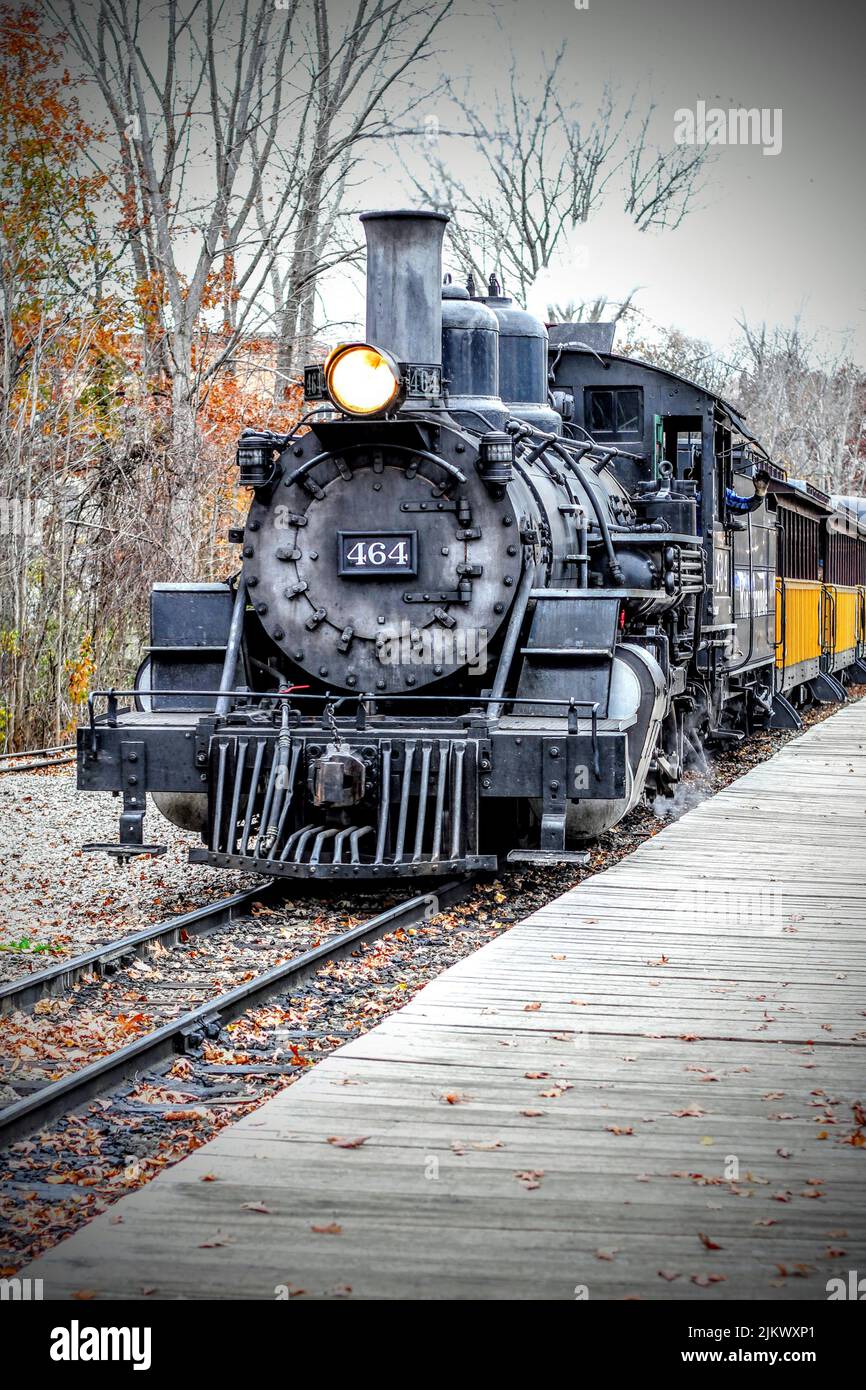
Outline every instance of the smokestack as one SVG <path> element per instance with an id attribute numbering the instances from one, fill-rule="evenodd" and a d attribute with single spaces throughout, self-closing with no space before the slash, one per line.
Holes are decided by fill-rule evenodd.
<path id="1" fill-rule="evenodd" d="M 448 216 L 439 212 L 402 210 L 370 212 L 361 215 L 367 241 L 366 340 L 389 352 L 401 363 L 441 367 L 442 343 L 442 243 Z"/>

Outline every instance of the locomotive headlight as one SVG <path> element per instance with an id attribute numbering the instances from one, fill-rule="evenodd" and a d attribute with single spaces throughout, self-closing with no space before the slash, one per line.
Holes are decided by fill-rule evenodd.
<path id="1" fill-rule="evenodd" d="M 339 408 L 353 415 L 368 416 L 381 414 L 396 406 L 402 401 L 404 390 L 399 366 L 389 354 L 369 344 L 355 343 L 338 347 L 329 356 L 325 364 L 325 383 L 329 396 Z"/>

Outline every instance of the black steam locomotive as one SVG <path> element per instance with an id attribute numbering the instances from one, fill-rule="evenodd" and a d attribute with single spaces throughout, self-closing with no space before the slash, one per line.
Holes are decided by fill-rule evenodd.
<path id="1" fill-rule="evenodd" d="M 151 643 L 132 692 L 95 691 L 78 742 L 78 786 L 123 795 L 119 843 L 100 847 L 122 857 L 161 850 L 143 838 L 146 793 L 168 819 L 203 836 L 192 860 L 293 878 L 386 878 L 490 871 L 506 860 L 568 861 L 652 790 L 669 792 L 710 742 L 744 737 L 756 724 L 796 724 L 798 701 L 842 696 L 842 679 L 861 670 L 866 524 L 790 485 L 726 403 L 680 377 L 617 355 L 599 325 L 544 325 L 502 295 L 494 279 L 486 297 L 441 280 L 443 214 L 391 211 L 362 217 L 368 245 L 366 342 L 344 344 L 304 374 L 309 413 L 287 438 L 247 430 L 236 454 L 240 480 L 253 493 L 246 526 L 232 535 L 242 552 L 240 572 L 222 584 L 158 584 L 151 598 Z M 827 644 L 829 580 L 822 548 L 833 517 L 847 544 L 842 638 Z M 790 556 L 795 517 L 810 507 L 824 513 L 814 537 L 814 573 L 798 578 L 777 563 L 780 542 Z M 804 630 L 801 597 L 811 586 L 818 594 L 813 641 Z"/>

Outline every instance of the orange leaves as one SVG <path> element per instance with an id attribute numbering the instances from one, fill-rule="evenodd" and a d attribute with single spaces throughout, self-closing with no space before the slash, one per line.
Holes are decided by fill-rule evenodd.
<path id="1" fill-rule="evenodd" d="M 573 1089 L 573 1084 L 563 1080 L 555 1080 L 548 1089 L 544 1090 L 538 1093 L 542 1098 L 551 1099 L 557 1099 L 567 1091 Z"/>
<path id="2" fill-rule="evenodd" d="M 88 632 L 81 640 L 77 657 L 66 662 L 67 685 L 70 698 L 76 705 L 85 700 L 92 683 L 92 678 L 96 668 L 92 635 Z"/>
<path id="3" fill-rule="evenodd" d="M 133 296 L 138 307 L 143 325 L 151 330 L 162 323 L 162 310 L 168 301 L 164 274 L 156 272 L 149 276 L 138 280 L 133 287 Z"/>

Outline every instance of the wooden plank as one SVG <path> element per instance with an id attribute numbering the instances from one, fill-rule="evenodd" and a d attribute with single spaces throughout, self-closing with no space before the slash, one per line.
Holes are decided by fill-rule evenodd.
<path id="1" fill-rule="evenodd" d="M 572 1298 L 585 1287 L 590 1297 L 824 1299 L 828 1277 L 866 1266 L 866 1221 L 861 1194 L 866 1148 L 857 1147 L 866 1037 L 866 702 L 850 705 L 643 844 L 634 854 L 551 903 L 433 981 L 404 1009 L 334 1053 L 280 1095 L 37 1261 L 24 1274 L 42 1279 L 51 1298 L 86 1288 L 111 1296 L 270 1298 L 286 1284 L 303 1297 L 390 1297 Z M 327 1142 L 341 1136 L 365 1140 L 353 1150 Z M 250 1212 L 248 1202 L 264 1202 L 268 1215 Z"/>

